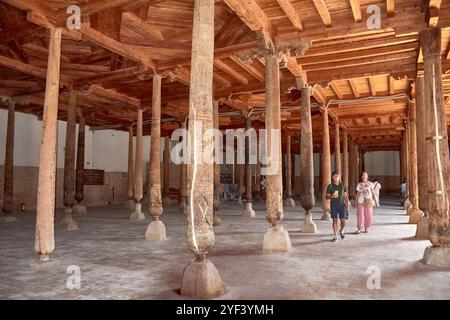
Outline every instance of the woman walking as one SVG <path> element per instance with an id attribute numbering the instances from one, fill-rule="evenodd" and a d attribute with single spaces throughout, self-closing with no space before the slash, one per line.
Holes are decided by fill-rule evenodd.
<path id="1" fill-rule="evenodd" d="M 369 178 L 367 172 L 363 172 L 361 175 L 359 184 L 357 186 L 357 193 L 356 197 L 357 201 L 357 229 L 356 233 L 364 232 L 367 233 L 372 223 L 372 218 L 373 208 L 376 203 L 376 198 L 373 183 L 368 180 Z"/>

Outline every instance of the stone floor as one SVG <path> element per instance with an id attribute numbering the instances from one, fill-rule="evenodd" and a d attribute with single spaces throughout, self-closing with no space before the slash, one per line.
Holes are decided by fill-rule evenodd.
<path id="1" fill-rule="evenodd" d="M 450 270 L 425 265 L 420 262 L 425 248 L 430 242 L 413 239 L 415 226 L 407 224 L 408 218 L 395 201 L 386 201 L 383 207 L 375 211 L 374 225 L 368 234 L 354 235 L 356 219 L 354 209 L 350 215 L 347 239 L 331 243 L 331 222 L 319 221 L 321 214 L 318 206 L 313 214 L 319 230 L 317 235 L 299 233 L 304 211 L 300 208 L 286 208 L 284 224 L 290 234 L 293 250 L 290 254 L 268 254 L 262 252 L 262 239 L 268 224 L 264 217 L 264 203 L 255 204 L 256 218 L 244 218 L 240 216 L 245 208 L 231 203 L 223 204 L 220 214 L 224 221 L 224 226 L 216 229 L 216 244 L 209 257 L 216 266 L 229 289 L 222 299 L 450 299 Z M 183 299 L 178 293 L 182 269 L 194 257 L 185 246 L 185 218 L 177 212 L 177 205 L 166 208 L 163 218 L 167 228 L 168 240 L 158 243 L 145 242 L 144 235 L 148 222 L 132 223 L 128 221 L 129 214 L 122 208 L 89 208 L 89 216 L 75 217 L 80 227 L 77 231 L 56 230 L 56 249 L 49 264 L 40 264 L 33 250 L 34 240 L 35 213 L 20 214 L 17 222 L 0 222 L 0 299 Z M 368 267 L 381 270 L 381 289 L 367 289 Z M 67 289 L 67 281 L 72 279 L 68 269 L 72 265 L 79 266 L 81 273 L 81 289 Z M 57 211 L 57 222 L 62 220 L 62 212 Z"/>

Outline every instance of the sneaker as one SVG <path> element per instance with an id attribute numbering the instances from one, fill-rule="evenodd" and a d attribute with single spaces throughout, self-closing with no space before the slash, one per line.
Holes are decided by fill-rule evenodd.
<path id="1" fill-rule="evenodd" d="M 337 236 L 335 235 L 332 239 L 331 241 L 333 242 L 337 241 Z"/>
<path id="2" fill-rule="evenodd" d="M 366 230 L 365 228 L 364 233 L 368 233 L 369 232 L 367 228 Z"/>
<path id="3" fill-rule="evenodd" d="M 356 234 L 360 234 L 362 232 L 358 229 L 355 233 Z"/>
<path id="4" fill-rule="evenodd" d="M 345 238 L 344 232 L 340 232 L 340 236 L 342 240 L 343 239 Z"/>

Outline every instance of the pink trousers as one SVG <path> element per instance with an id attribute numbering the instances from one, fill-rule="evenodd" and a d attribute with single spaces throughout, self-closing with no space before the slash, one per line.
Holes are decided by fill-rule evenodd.
<path id="1" fill-rule="evenodd" d="M 364 230 L 362 229 L 368 230 L 371 226 L 372 222 L 372 218 L 373 208 L 370 208 L 366 207 L 362 204 L 357 203 L 357 226 L 358 230 Z"/>

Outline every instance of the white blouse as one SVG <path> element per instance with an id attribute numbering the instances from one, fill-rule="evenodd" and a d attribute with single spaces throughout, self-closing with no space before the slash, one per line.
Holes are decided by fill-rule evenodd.
<path id="1" fill-rule="evenodd" d="M 364 204 L 364 199 L 372 199 L 373 197 L 374 185 L 372 182 L 368 181 L 369 182 L 360 182 L 357 186 L 357 191 L 359 192 L 359 196 L 357 200 L 359 204 Z"/>

